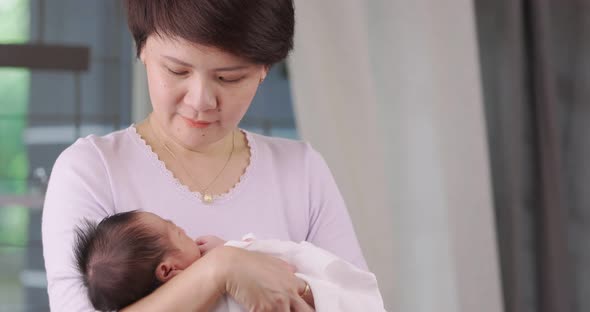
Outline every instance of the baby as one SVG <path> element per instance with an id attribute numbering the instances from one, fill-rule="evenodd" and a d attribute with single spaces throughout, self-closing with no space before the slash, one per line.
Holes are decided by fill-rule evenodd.
<path id="1" fill-rule="evenodd" d="M 87 288 L 89 298 L 95 309 L 102 311 L 119 310 L 147 295 L 185 269 L 202 256 L 199 245 L 174 223 L 149 212 L 131 211 L 109 216 L 96 225 L 88 221 L 76 231 L 75 255 L 77 267 L 81 274 L 83 283 Z M 385 311 L 374 274 L 361 270 L 329 253 L 306 242 L 299 243 L 274 240 L 225 241 L 210 235 L 207 240 L 207 250 L 223 245 L 232 246 L 254 251 L 264 252 L 280 258 L 297 267 L 298 271 L 296 275 L 306 281 L 314 295 L 314 303 L 316 311 Z M 245 311 L 228 297 L 218 303 L 215 311 Z"/>

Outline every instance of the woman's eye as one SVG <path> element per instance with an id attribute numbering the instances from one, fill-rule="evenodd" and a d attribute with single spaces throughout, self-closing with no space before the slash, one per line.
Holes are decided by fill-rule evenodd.
<path id="1" fill-rule="evenodd" d="M 220 76 L 218 77 L 219 81 L 229 83 L 235 83 L 240 81 L 244 78 L 242 77 L 234 78 L 230 78 L 222 76 Z"/>
<path id="2" fill-rule="evenodd" d="M 168 68 L 168 71 L 172 74 L 178 76 L 183 76 L 189 73 L 186 71 L 175 71 L 171 69 Z"/>

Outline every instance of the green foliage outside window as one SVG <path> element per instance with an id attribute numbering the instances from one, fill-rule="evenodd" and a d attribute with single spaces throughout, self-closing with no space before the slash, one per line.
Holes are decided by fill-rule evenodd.
<path id="1" fill-rule="evenodd" d="M 0 68 L 0 195 L 21 195 L 27 193 L 28 162 L 26 146 L 23 141 L 23 134 L 26 126 L 29 97 L 30 74 L 29 70 L 18 68 Z M 28 41 L 29 35 L 30 17 L 29 0 L 0 0 L 0 43 L 24 43 Z M 13 206 L 9 207 L 0 207 L 0 244 L 8 245 L 25 246 L 27 239 L 28 213 L 27 207 Z"/>

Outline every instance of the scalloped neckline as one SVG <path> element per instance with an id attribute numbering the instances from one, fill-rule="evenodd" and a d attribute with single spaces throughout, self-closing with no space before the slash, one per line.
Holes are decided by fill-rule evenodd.
<path id="1" fill-rule="evenodd" d="M 172 171 L 167 168 L 165 164 L 154 151 L 153 149 L 137 131 L 135 124 L 132 124 L 128 129 L 137 142 L 142 148 L 146 154 L 155 164 L 168 179 L 172 183 L 184 194 L 194 199 L 203 206 L 213 206 L 227 202 L 237 195 L 238 195 L 251 174 L 256 164 L 256 159 L 257 157 L 255 140 L 250 132 L 238 128 L 238 130 L 244 133 L 246 140 L 246 144 L 250 152 L 249 162 L 243 173 L 240 177 L 237 183 L 232 186 L 226 193 L 213 195 L 213 203 L 205 203 L 201 200 L 202 196 L 201 192 L 192 191 L 175 176 Z"/>

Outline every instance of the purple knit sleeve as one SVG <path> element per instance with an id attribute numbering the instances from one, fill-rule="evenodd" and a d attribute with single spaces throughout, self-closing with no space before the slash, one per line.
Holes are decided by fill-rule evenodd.
<path id="1" fill-rule="evenodd" d="M 113 203 L 108 176 L 101 158 L 93 143 L 86 139 L 80 139 L 60 155 L 52 170 L 45 201 L 42 219 L 42 229 L 43 251 L 48 283 L 48 289 L 51 311 L 57 312 L 64 311 L 94 311 L 88 299 L 86 290 L 75 267 L 73 252 L 74 244 L 74 230 L 83 218 L 94 220 L 99 220 L 111 212 Z"/>
<path id="2" fill-rule="evenodd" d="M 360 247 L 347 209 L 345 203 L 327 164 L 319 153 L 312 149 L 309 154 L 308 165 L 310 184 L 310 229 L 308 233 L 307 240 L 319 247 L 325 249 L 342 258 L 362 269 L 367 269 L 367 265 L 364 258 Z"/>

